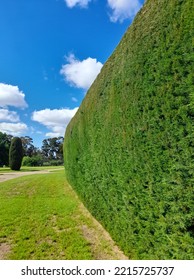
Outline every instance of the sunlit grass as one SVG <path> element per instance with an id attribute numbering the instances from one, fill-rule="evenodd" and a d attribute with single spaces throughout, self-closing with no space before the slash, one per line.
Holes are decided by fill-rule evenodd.
<path id="1" fill-rule="evenodd" d="M 0 243 L 10 244 L 11 248 L 11 252 L 7 258 L 10 259 L 92 259 L 91 249 L 88 243 L 83 236 L 81 228 L 81 223 L 89 223 L 82 216 L 80 225 L 77 219 L 80 215 L 79 209 L 79 201 L 75 196 L 65 181 L 64 172 L 50 174 L 31 176 L 20 178 L 0 184 Z"/>
<path id="2" fill-rule="evenodd" d="M 3 259 L 21 260 L 48 259 L 54 260 L 63 259 L 69 260 L 76 259 L 119 259 L 118 251 L 114 251 L 114 247 L 97 223 L 85 208 L 75 193 L 66 181 L 64 170 L 52 169 L 56 172 L 45 174 L 39 174 L 26 176 L 0 183 L 0 252 L 2 243 L 8 249 Z"/>

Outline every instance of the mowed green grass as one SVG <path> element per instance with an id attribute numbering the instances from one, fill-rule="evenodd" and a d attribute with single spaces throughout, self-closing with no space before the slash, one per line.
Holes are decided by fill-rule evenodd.
<path id="1" fill-rule="evenodd" d="M 3 244 L 9 245 L 10 250 L 7 254 L 5 259 L 53 259 L 69 259 L 95 259 L 92 249 L 91 243 L 85 238 L 83 229 L 89 229 L 93 222 L 91 218 L 84 214 L 81 210 L 81 204 L 78 198 L 66 181 L 64 170 L 46 174 L 42 174 L 26 176 L 0 183 L 0 245 Z M 108 250 L 106 242 L 100 246 L 100 250 Z"/>

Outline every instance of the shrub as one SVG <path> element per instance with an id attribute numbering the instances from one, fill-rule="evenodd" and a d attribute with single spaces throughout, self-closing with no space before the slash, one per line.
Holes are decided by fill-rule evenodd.
<path id="1" fill-rule="evenodd" d="M 58 166 L 63 165 L 63 160 L 53 160 L 49 161 L 50 166 Z"/>
<path id="2" fill-rule="evenodd" d="M 42 166 L 43 164 L 43 160 L 41 156 L 39 155 L 35 155 L 37 156 L 28 157 L 30 156 L 25 156 L 22 161 L 22 166 Z"/>
<path id="3" fill-rule="evenodd" d="M 22 166 L 31 166 L 31 158 L 28 156 L 24 156 L 22 162 Z"/>
<path id="4" fill-rule="evenodd" d="M 10 148 L 9 151 L 9 165 L 12 170 L 20 170 L 23 156 L 23 152 L 22 143 L 21 139 L 18 137 L 14 137 L 11 142 Z"/>

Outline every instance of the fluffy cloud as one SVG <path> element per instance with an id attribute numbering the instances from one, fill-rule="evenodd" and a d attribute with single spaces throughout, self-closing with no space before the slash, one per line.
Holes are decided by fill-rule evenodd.
<path id="1" fill-rule="evenodd" d="M 10 111 L 6 109 L 0 109 L 0 121 L 6 121 L 15 122 L 19 122 L 19 118 L 18 114 L 14 111 Z"/>
<path id="2" fill-rule="evenodd" d="M 116 22 L 118 21 L 122 22 L 126 19 L 130 18 L 132 19 L 136 14 L 138 12 L 142 5 L 140 2 L 140 0 L 107 0 L 108 7 L 111 9 L 111 14 L 109 15 L 110 19 L 112 22 Z M 72 8 L 76 6 L 80 6 L 82 8 L 86 8 L 88 5 L 92 0 L 64 0 L 67 6 L 67 7 Z"/>
<path id="3" fill-rule="evenodd" d="M 7 85 L 9 84 L 0 83 L 0 107 L 14 106 L 15 107 L 25 108 L 28 106 L 26 102 L 25 101 L 25 95 L 22 91 L 21 92 L 17 86 Z"/>
<path id="4" fill-rule="evenodd" d="M 61 71 L 60 69 L 60 74 L 64 76 L 65 80 L 73 86 L 77 87 L 78 88 L 88 89 L 91 85 L 100 71 L 103 65 L 100 61 L 99 63 L 96 59 L 90 57 L 82 61 L 77 60 L 73 54 L 71 54 L 67 59 L 67 64 L 63 65 Z"/>
<path id="5" fill-rule="evenodd" d="M 122 21 L 128 18 L 133 18 L 142 6 L 139 0 L 107 0 L 108 2 L 108 6 L 111 8 L 112 12 L 110 16 L 110 20 L 113 22 L 118 22 L 116 21 L 124 22 Z"/>
<path id="6" fill-rule="evenodd" d="M 27 125 L 23 123 L 11 123 L 4 122 L 0 123 L 0 131 L 4 133 L 12 135 L 16 135 L 18 136 L 25 132 L 27 129 Z"/>
<path id="7" fill-rule="evenodd" d="M 20 121 L 19 115 L 15 111 L 11 111 L 7 109 L 8 106 L 12 106 L 20 108 L 25 108 L 28 106 L 25 100 L 25 95 L 22 91 L 21 92 L 17 86 L 7 85 L 9 84 L 0 83 L 0 122 L 1 120 L 0 126 L 0 130 L 4 133 L 18 136 L 24 133 L 28 129 L 26 124 L 25 124 L 21 122 Z"/>
<path id="8" fill-rule="evenodd" d="M 64 134 L 66 127 L 71 119 L 75 114 L 77 112 L 78 108 L 73 108 L 75 109 L 56 109 L 50 110 L 52 109 L 46 109 L 38 111 L 33 112 L 32 116 L 32 120 L 36 121 L 46 126 L 51 131 L 46 134 L 47 137 L 55 137 L 64 136 Z"/>
<path id="9" fill-rule="evenodd" d="M 87 4 L 92 0 L 65 0 L 66 4 L 69 8 L 73 8 L 75 6 L 79 6 L 83 8 L 85 8 L 89 5 Z"/>

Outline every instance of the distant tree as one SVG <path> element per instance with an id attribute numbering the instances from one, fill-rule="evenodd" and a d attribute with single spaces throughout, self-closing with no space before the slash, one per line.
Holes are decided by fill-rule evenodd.
<path id="1" fill-rule="evenodd" d="M 45 139 L 43 140 L 42 151 L 43 156 L 49 160 L 61 160 L 63 157 L 63 144 L 64 138 L 62 137 L 55 137 L 53 138 Z"/>
<path id="2" fill-rule="evenodd" d="M 36 151 L 36 149 L 34 145 L 33 144 L 33 139 L 31 137 L 27 136 L 23 137 L 21 137 L 22 144 L 23 148 L 23 155 L 26 156 L 33 157 L 31 156 L 35 155 Z"/>
<path id="3" fill-rule="evenodd" d="M 49 159 L 50 159 L 50 147 L 48 141 L 48 139 L 45 139 L 41 142 L 43 143 L 41 148 L 42 154 L 44 157 L 44 158 Z"/>
<path id="4" fill-rule="evenodd" d="M 9 149 L 11 142 L 11 140 L 13 136 L 9 135 L 8 135 L 5 133 L 0 132 L 0 166 L 7 165 L 9 164 Z"/>
<path id="5" fill-rule="evenodd" d="M 9 151 L 9 165 L 12 170 L 20 170 L 21 165 L 23 156 L 23 150 L 21 138 L 18 137 L 14 137 L 11 142 L 10 148 Z"/>

